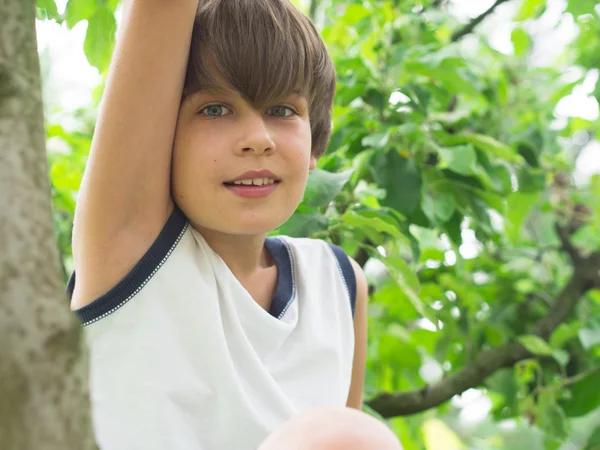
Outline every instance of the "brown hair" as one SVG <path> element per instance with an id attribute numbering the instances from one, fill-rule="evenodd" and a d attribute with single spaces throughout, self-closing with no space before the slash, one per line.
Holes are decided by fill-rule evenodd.
<path id="1" fill-rule="evenodd" d="M 209 89 L 219 89 L 220 84 L 209 71 L 208 61 L 212 62 L 221 76 L 255 108 L 262 109 L 294 92 L 305 96 L 308 104 L 311 124 L 312 154 L 317 157 L 325 153 L 331 133 L 331 113 L 336 85 L 336 76 L 333 64 L 324 44 L 311 20 L 294 6 L 289 0 L 200 0 L 192 37 L 190 54 L 183 93 L 183 98 L 200 90 Z"/>

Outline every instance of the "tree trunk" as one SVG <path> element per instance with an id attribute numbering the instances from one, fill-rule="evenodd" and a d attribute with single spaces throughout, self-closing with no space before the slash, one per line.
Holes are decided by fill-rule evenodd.
<path id="1" fill-rule="evenodd" d="M 36 40 L 34 0 L 0 0 L 0 450 L 86 450 L 95 448 L 90 417 L 87 376 L 87 356 L 81 327 L 69 310 L 53 226 L 45 144 L 40 71 Z"/>

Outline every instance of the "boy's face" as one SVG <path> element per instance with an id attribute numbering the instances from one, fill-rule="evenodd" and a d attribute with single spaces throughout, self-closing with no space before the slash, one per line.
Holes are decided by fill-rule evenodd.
<path id="1" fill-rule="evenodd" d="M 307 101 L 304 97 L 293 94 L 287 98 L 260 111 L 256 110 L 236 92 L 214 93 L 199 91 L 181 103 L 174 141 L 172 175 L 172 192 L 175 200 L 193 226 L 200 230 L 207 229 L 226 234 L 245 235 L 264 234 L 282 225 L 293 213 L 302 199 L 309 171 L 316 167 L 316 160 L 311 154 L 311 133 Z M 234 180 L 247 171 L 266 169 L 272 172 L 280 181 L 271 193 L 264 197 L 248 198 L 239 195 L 224 183 Z"/>

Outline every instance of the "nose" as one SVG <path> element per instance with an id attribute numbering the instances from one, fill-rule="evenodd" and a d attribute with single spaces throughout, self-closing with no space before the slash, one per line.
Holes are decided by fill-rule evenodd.
<path id="1" fill-rule="evenodd" d="M 241 135 L 239 144 L 237 145 L 238 153 L 243 154 L 254 152 L 257 156 L 267 152 L 272 153 L 275 149 L 275 143 L 272 137 L 264 117 L 260 112 L 253 111 L 247 113 L 239 127 Z"/>

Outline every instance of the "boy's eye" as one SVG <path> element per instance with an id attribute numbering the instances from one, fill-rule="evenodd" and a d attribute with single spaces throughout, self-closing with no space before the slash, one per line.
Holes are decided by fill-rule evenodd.
<path id="1" fill-rule="evenodd" d="M 219 114 L 224 110 L 229 110 L 228 108 L 222 105 L 209 105 L 201 111 L 200 110 L 200 114 L 202 114 L 206 115 L 210 117 L 219 117 L 225 114 Z"/>
<path id="2" fill-rule="evenodd" d="M 277 106 L 271 109 L 271 110 L 276 112 L 273 115 L 280 117 L 288 117 L 295 114 L 295 113 L 291 108 L 283 106 Z M 290 114 L 285 114 L 285 110 L 289 111 Z"/>

